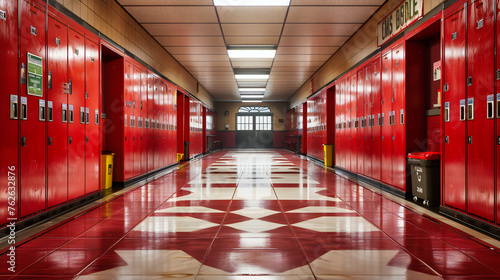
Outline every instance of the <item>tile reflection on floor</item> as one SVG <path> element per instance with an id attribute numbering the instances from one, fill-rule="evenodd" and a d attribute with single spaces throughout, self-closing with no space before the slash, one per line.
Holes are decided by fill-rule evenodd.
<path id="1" fill-rule="evenodd" d="M 22 278 L 49 279 L 54 276 L 63 279 L 157 279 L 236 280 L 381 279 L 500 279 L 500 255 L 497 248 L 479 243 L 474 237 L 452 227 L 426 218 L 399 203 L 329 172 L 299 156 L 284 150 L 223 150 L 207 156 L 144 186 L 132 190 L 87 212 L 54 227 L 18 247 L 18 268 L 15 275 L 7 271 L 6 254 L 0 255 L 0 275 L 1 279 L 16 276 Z"/>

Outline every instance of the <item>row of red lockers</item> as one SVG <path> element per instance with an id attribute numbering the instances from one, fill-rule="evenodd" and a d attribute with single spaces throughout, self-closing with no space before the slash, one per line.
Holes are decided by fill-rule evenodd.
<path id="1" fill-rule="evenodd" d="M 460 1 L 428 21 L 438 22 L 443 18 L 443 34 L 439 50 L 442 54 L 443 73 L 440 87 L 443 91 L 440 122 L 443 129 L 443 136 L 437 144 L 442 153 L 441 181 L 442 205 L 490 223 L 500 223 L 500 193 L 497 189 L 500 182 L 500 140 L 500 95 L 494 95 L 500 67 L 500 55 L 494 56 L 495 45 L 500 48 L 500 36 L 495 33 L 495 26 L 500 27 L 500 19 L 494 15 L 500 12 L 493 0 L 483 1 Z M 317 148 L 324 144 L 335 144 L 335 163 L 337 167 L 366 176 L 406 192 L 411 191 L 408 186 L 409 175 L 406 157 L 409 152 L 436 149 L 428 138 L 425 98 L 422 93 L 427 91 L 424 79 L 432 79 L 432 72 L 422 79 L 421 74 L 427 62 L 422 55 L 425 47 L 415 43 L 418 33 L 433 24 L 429 23 L 413 31 L 360 66 L 339 78 L 329 88 L 335 88 L 335 96 L 326 90 L 308 100 L 312 101 L 326 94 L 326 99 L 335 99 L 335 118 L 327 117 L 328 109 L 323 114 L 320 129 L 324 125 L 327 130 L 335 130 L 335 142 L 328 140 L 326 136 L 321 136 Z M 308 115 L 312 112 L 309 106 L 302 104 L 289 112 L 289 119 L 297 125 L 291 134 L 301 133 L 307 141 L 301 151 L 322 160 L 323 154 L 316 151 L 311 153 L 309 130 L 303 133 L 305 126 L 300 119 L 307 119 L 307 124 L 315 120 Z M 441 38 L 440 30 L 436 38 Z"/>
<path id="2" fill-rule="evenodd" d="M 136 67 L 141 71 L 139 76 L 132 75 L 135 68 L 122 69 L 121 76 L 122 85 L 117 88 L 120 92 L 110 93 L 104 92 L 101 101 L 101 82 L 106 78 L 102 50 L 103 46 L 112 47 L 84 28 L 42 1 L 2 1 L 0 5 L 0 10 L 5 11 L 5 19 L 1 21 L 0 36 L 3 50 L 0 54 L 3 65 L 0 77 L 4 89 L 0 103 L 6 110 L 1 110 L 0 116 L 3 128 L 9 133 L 0 138 L 0 146 L 2 157 L 0 179 L 6 183 L 0 186 L 0 199 L 6 207 L 0 207 L 0 224 L 4 224 L 11 219 L 25 218 L 97 192 L 100 188 L 100 158 L 102 147 L 123 156 L 120 163 L 127 162 L 127 167 L 114 173 L 118 181 L 122 182 L 176 162 L 176 154 L 185 150 L 178 150 L 176 141 L 191 141 L 191 157 L 202 153 L 205 115 L 210 115 L 213 123 L 213 112 L 208 110 L 182 90 L 168 83 L 127 57 L 127 64 Z M 185 114 L 178 118 L 175 107 L 189 107 Z M 153 113 L 139 111 L 137 98 L 141 98 L 142 108 L 152 109 Z M 120 135 L 119 131 L 123 131 L 122 139 L 113 139 L 110 135 Z M 120 123 L 112 123 L 114 116 L 121 117 Z M 183 105 L 175 105 L 175 98 L 182 99 Z M 107 114 L 107 119 L 101 119 L 102 110 Z M 110 101 L 114 107 L 103 110 Z M 150 142 L 134 141 L 143 137 Z M 116 93 L 115 100 L 105 100 Z M 152 89 L 145 94 L 144 86 Z M 149 79 L 146 85 L 140 77 Z M 176 127 L 182 119 L 183 127 Z M 153 102 L 143 102 L 145 97 Z M 138 79 L 141 85 L 135 88 Z M 150 122 L 146 129 L 146 118 Z M 18 13 L 20 25 L 18 29 Z"/>

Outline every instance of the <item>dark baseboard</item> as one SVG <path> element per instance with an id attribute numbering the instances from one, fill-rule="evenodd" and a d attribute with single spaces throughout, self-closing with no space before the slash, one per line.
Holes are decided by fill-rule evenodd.
<path id="1" fill-rule="evenodd" d="M 439 213 L 444 216 L 459 223 L 467 226 L 475 230 L 492 237 L 500 240 L 500 227 L 496 225 L 490 223 L 484 220 L 479 219 L 462 212 L 453 209 L 446 206 L 439 206 Z"/>

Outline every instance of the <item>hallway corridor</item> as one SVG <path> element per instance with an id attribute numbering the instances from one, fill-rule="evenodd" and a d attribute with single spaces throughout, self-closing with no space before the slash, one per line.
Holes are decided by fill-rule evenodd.
<path id="1" fill-rule="evenodd" d="M 16 248 L 16 276 L 23 279 L 143 279 L 250 280 L 313 279 L 500 279 L 500 255 L 498 250 L 470 235 L 415 211 L 385 196 L 360 186 L 320 167 L 305 159 L 285 150 L 222 150 L 186 165 L 146 185 L 135 188 L 114 199 L 39 233 Z M 4 252 L 0 257 L 3 280 L 13 276 L 7 269 L 8 256 Z"/>

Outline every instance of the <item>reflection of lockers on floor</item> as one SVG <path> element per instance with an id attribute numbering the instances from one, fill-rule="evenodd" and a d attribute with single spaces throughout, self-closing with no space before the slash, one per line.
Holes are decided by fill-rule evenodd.
<path id="1" fill-rule="evenodd" d="M 444 159 L 443 178 L 443 204 L 454 209 L 466 212 L 480 218 L 493 222 L 495 218 L 495 118 L 495 97 L 494 93 L 495 67 L 494 53 L 495 25 L 495 1 L 487 0 L 456 4 L 445 12 L 444 31 L 444 130 L 445 142 L 443 152 Z"/>

